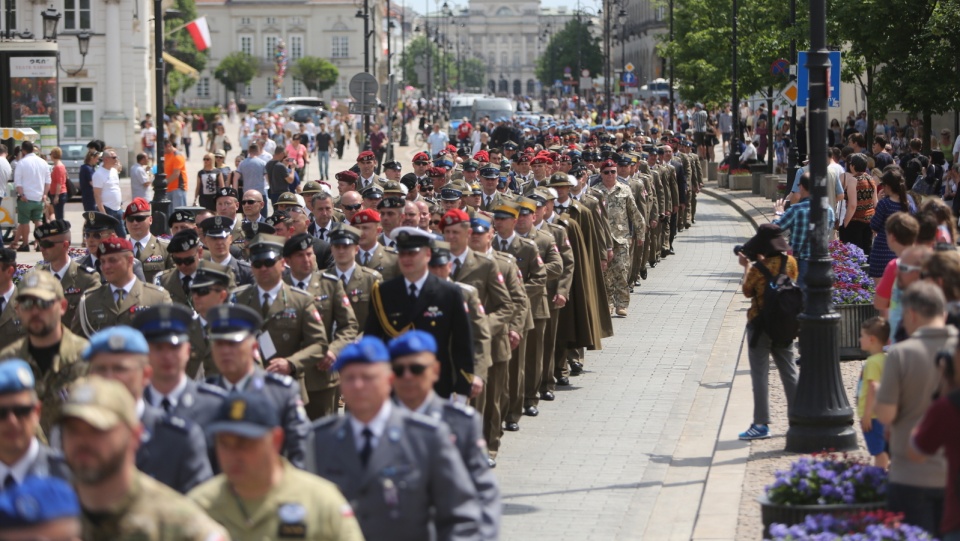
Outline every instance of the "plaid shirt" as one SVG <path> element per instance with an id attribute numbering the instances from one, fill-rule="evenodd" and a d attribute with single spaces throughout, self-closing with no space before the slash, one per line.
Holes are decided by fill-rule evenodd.
<path id="1" fill-rule="evenodd" d="M 810 200 L 808 196 L 787 209 L 782 216 L 773 222 L 785 230 L 790 230 L 790 242 L 794 258 L 808 260 L 811 254 L 810 237 L 811 230 L 810 217 Z M 834 211 L 829 205 L 826 209 L 828 217 L 828 227 L 832 230 L 834 223 Z"/>

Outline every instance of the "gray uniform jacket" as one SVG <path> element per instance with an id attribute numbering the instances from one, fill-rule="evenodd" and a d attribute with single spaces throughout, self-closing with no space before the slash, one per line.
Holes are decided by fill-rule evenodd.
<path id="1" fill-rule="evenodd" d="M 173 415 L 193 422 L 203 429 L 207 427 L 217 415 L 219 409 L 227 394 L 223 388 L 201 382 L 197 382 L 187 377 L 186 385 L 179 397 L 176 404 L 171 413 Z M 149 384 L 144 390 L 143 397 L 146 403 L 150 405 L 161 398 Z"/>
<path id="2" fill-rule="evenodd" d="M 71 481 L 71 473 L 61 452 L 45 445 L 40 444 L 37 457 L 27 470 L 26 477 L 34 476 L 39 477 L 56 477 L 67 481 Z"/>
<path id="3" fill-rule="evenodd" d="M 445 424 L 429 417 L 407 412 L 391 404 L 391 411 L 384 430 L 365 467 L 361 464 L 349 415 L 326 417 L 315 422 L 308 442 L 307 470 L 336 484 L 353 508 L 365 538 L 370 540 L 387 539 L 394 541 L 459 541 L 480 539 L 481 506 L 476 490 L 457 450 L 451 442 L 451 433 Z"/>
<path id="4" fill-rule="evenodd" d="M 213 476 L 212 470 L 207 451 L 206 441 L 202 428 L 194 422 L 176 416 L 166 415 L 163 411 L 148 404 L 144 404 L 145 408 L 141 418 L 143 429 L 140 446 L 136 454 L 136 465 L 138 469 L 160 482 L 183 494 Z"/>

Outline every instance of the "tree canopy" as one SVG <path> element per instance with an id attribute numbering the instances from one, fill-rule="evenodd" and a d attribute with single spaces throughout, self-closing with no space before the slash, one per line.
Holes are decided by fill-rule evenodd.
<path id="1" fill-rule="evenodd" d="M 217 67 L 214 72 L 214 77 L 228 90 L 237 93 L 240 85 L 246 85 L 256 76 L 258 69 L 258 65 L 257 61 L 253 56 L 243 52 L 237 51 L 230 54 L 223 58 Z"/>
<path id="2" fill-rule="evenodd" d="M 431 90 L 441 89 L 443 68 L 446 65 L 447 82 L 456 81 L 456 61 L 449 55 L 444 55 L 436 43 L 422 35 L 418 35 L 407 43 L 401 63 L 404 80 L 409 85 L 426 91 L 426 68 L 429 63 L 430 68 Z"/>
<path id="3" fill-rule="evenodd" d="M 301 58 L 294 62 L 290 70 L 290 76 L 303 82 L 309 92 L 317 92 L 318 94 L 334 86 L 339 77 L 339 70 L 335 65 L 325 59 L 317 57 L 306 56 Z"/>
<path id="4" fill-rule="evenodd" d="M 565 68 L 570 68 L 574 77 L 579 78 L 581 69 L 587 69 L 593 74 L 602 73 L 604 57 L 600 44 L 600 38 L 590 33 L 590 24 L 587 18 L 580 19 L 572 18 L 560 31 L 552 35 L 545 49 L 538 59 L 535 74 L 539 81 L 545 85 L 551 85 L 557 80 L 564 80 Z"/>

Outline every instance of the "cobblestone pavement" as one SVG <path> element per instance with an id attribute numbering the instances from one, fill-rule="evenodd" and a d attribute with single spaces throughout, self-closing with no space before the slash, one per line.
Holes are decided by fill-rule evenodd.
<path id="1" fill-rule="evenodd" d="M 523 417 L 520 432 L 505 434 L 496 472 L 501 481 L 504 499 L 503 539 L 520 540 L 557 539 L 595 540 L 690 538 L 734 370 L 743 324 L 739 301 L 735 303 L 736 314 L 729 314 L 742 273 L 730 248 L 752 236 L 753 226 L 728 205 L 708 197 L 700 197 L 697 225 L 676 237 L 676 254 L 661 263 L 633 296 L 629 316 L 614 320 L 616 335 L 604 341 L 602 351 L 588 352 L 584 374 L 572 379 L 573 386 L 559 389 L 556 402 L 542 404 L 539 418 Z M 723 356 L 714 351 L 718 344 L 723 346 Z"/>

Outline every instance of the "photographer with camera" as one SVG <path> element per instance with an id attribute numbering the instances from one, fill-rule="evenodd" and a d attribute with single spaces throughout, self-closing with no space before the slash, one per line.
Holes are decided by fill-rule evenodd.
<path id="1" fill-rule="evenodd" d="M 775 212 L 777 219 L 772 222 L 782 228 L 790 231 L 790 243 L 793 255 L 796 259 L 799 273 L 794 279 L 801 289 L 806 289 L 805 279 L 811 254 L 810 203 L 811 176 L 809 172 L 803 172 L 798 181 L 798 187 L 799 201 L 784 210 L 785 201 L 781 199 L 775 205 Z M 835 214 L 833 210 L 828 204 L 824 211 L 828 213 L 828 227 L 832 230 L 834 226 Z"/>
<path id="2" fill-rule="evenodd" d="M 758 230 L 757 234 L 743 245 L 733 248 L 745 270 L 741 285 L 744 296 L 751 299 L 746 330 L 751 377 L 754 399 L 754 413 L 752 425 L 738 436 L 742 440 L 764 439 L 770 437 L 769 426 L 769 362 L 772 355 L 784 387 L 789 410 L 797 388 L 798 372 L 793 349 L 793 339 L 796 335 L 796 327 L 791 328 L 787 312 L 795 312 L 793 319 L 794 325 L 802 303 L 795 282 L 798 276 L 797 260 L 787 254 L 789 247 L 779 226 L 775 224 L 762 224 Z"/>

